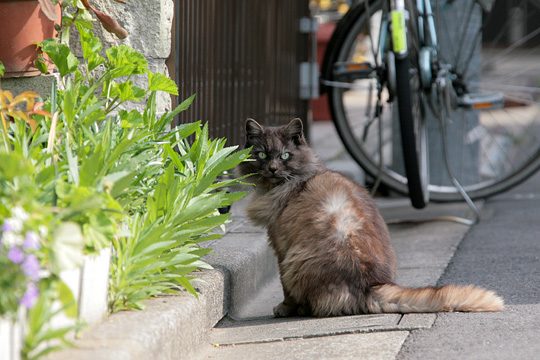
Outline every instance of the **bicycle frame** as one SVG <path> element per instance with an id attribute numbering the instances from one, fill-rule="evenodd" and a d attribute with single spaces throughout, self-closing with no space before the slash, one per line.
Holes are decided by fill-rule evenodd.
<path id="1" fill-rule="evenodd" d="M 453 83 L 451 68 L 447 65 L 439 63 L 437 34 L 430 0 L 416 0 L 416 16 L 410 21 L 416 21 L 416 25 L 418 40 L 418 66 L 420 82 L 425 91 L 430 92 L 434 84 L 438 100 L 442 106 L 449 113 L 451 108 L 450 93 Z M 382 25 L 391 32 L 392 44 L 392 53 L 397 58 L 404 58 L 408 57 L 407 46 L 408 42 L 406 20 L 409 15 L 405 6 L 405 0 L 390 0 L 390 27 L 387 23 Z M 445 114 L 442 110 L 438 115 L 440 123 L 445 164 L 448 173 L 454 186 L 461 194 L 463 198 L 478 217 L 479 213 L 477 208 L 451 170 L 447 154 L 447 144 L 445 130 Z M 416 206 L 414 198 L 410 194 L 414 207 L 424 207 L 421 201 L 420 206 Z M 436 75 L 432 70 L 433 63 L 437 63 Z M 387 48 L 379 48 L 384 50 L 383 54 L 389 53 Z M 394 79 L 388 79 L 388 83 L 392 86 Z M 385 39 L 384 33 L 379 40 Z M 390 68 L 388 75 L 392 76 Z M 407 125 L 401 122 L 402 126 Z"/>
<path id="2" fill-rule="evenodd" d="M 419 31 L 420 42 L 428 46 L 430 46 L 436 49 L 438 45 L 434 20 L 433 16 L 433 12 L 430 0 L 417 0 L 418 20 L 418 27 Z M 427 23 L 427 26 L 429 38 L 428 39 L 424 38 L 426 37 L 424 26 L 424 22 Z"/>
<path id="3" fill-rule="evenodd" d="M 404 0 L 391 0 L 389 3 L 389 9 L 387 16 L 383 15 L 378 43 L 379 49 L 385 49 L 381 54 L 383 61 L 388 50 L 387 47 L 388 31 L 392 39 L 392 51 L 396 57 L 402 58 L 408 56 L 407 47 L 407 30 L 405 22 L 409 15 L 406 9 Z M 420 65 L 422 73 L 430 70 L 430 61 L 431 57 L 437 50 L 438 43 L 432 7 L 430 0 L 416 0 L 416 5 L 418 16 L 416 17 L 419 39 L 421 46 L 421 51 L 424 50 L 420 55 Z"/>
<path id="4" fill-rule="evenodd" d="M 409 17 L 409 13 L 406 9 L 404 0 L 389 0 L 383 7 L 383 12 L 379 31 L 378 48 L 383 63 L 389 62 L 389 76 L 388 83 L 391 90 L 393 91 L 395 86 L 395 79 L 391 68 L 395 60 L 387 57 L 390 51 L 397 58 L 401 59 L 408 56 L 408 42 L 406 21 Z M 430 0 L 416 0 L 416 4 L 418 15 L 416 18 L 420 44 L 421 48 L 419 56 L 419 64 L 421 75 L 422 84 L 426 88 L 431 85 L 432 80 L 431 61 L 436 52 L 438 42 L 436 32 L 431 3 Z M 390 50 L 388 39 L 392 38 L 392 46 Z M 366 0 L 367 5 L 370 0 Z"/>

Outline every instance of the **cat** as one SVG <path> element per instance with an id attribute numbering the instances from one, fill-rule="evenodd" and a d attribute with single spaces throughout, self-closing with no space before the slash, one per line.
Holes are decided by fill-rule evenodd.
<path id="1" fill-rule="evenodd" d="M 408 288 L 395 284 L 396 259 L 390 241 L 388 229 L 374 202 L 365 189 L 344 176 L 325 167 L 309 147 L 303 134 L 303 125 L 301 119 L 292 119 L 288 125 L 279 127 L 264 127 L 251 118 L 246 121 L 246 147 L 252 147 L 252 160 L 239 165 L 239 172 L 244 175 L 253 174 L 251 178 L 256 187 L 246 211 L 252 222 L 267 228 L 269 242 L 277 257 L 285 300 L 273 309 L 275 317 L 300 316 L 328 317 L 333 316 L 381 313 L 400 313 L 454 311 L 503 311 L 504 301 L 493 292 L 470 285 L 466 286 L 448 285 L 440 287 Z"/>

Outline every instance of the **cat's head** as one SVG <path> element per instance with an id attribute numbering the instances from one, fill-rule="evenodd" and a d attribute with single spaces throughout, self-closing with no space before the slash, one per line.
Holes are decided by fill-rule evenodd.
<path id="1" fill-rule="evenodd" d="M 246 147 L 252 147 L 252 155 L 253 161 L 243 163 L 240 169 L 241 173 L 246 174 L 252 173 L 257 175 L 255 181 L 267 187 L 272 187 L 287 181 L 302 180 L 312 176 L 320 166 L 319 162 L 307 144 L 303 131 L 303 125 L 301 119 L 295 118 L 287 125 L 279 127 L 264 127 L 251 118 L 246 121 Z"/>

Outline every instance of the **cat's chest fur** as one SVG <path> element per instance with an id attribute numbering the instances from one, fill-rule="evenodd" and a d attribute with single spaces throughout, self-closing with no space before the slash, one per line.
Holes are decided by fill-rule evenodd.
<path id="1" fill-rule="evenodd" d="M 267 191 L 257 191 L 252 194 L 251 199 L 246 211 L 251 221 L 260 226 L 271 227 L 288 204 L 291 198 L 300 191 L 302 184 L 296 183 L 286 183 Z"/>
<path id="2" fill-rule="evenodd" d="M 257 225 L 267 228 L 270 243 L 276 252 L 279 259 L 288 250 L 291 237 L 286 235 L 289 233 L 282 228 L 284 212 L 290 203 L 302 190 L 304 183 L 286 183 L 267 191 L 257 191 L 252 194 L 250 202 L 246 209 L 247 214 L 251 221 Z M 296 221 L 302 221 L 298 217 Z"/>

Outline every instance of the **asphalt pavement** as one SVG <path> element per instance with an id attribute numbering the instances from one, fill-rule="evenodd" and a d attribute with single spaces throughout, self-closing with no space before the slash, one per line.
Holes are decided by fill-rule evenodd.
<path id="1" fill-rule="evenodd" d="M 429 330 L 412 332 L 399 353 L 398 359 L 540 359 L 540 254 L 540 173 L 524 184 L 508 192 L 487 201 L 482 211 L 483 219 L 468 232 L 462 241 L 438 284 L 458 283 L 462 284 L 474 283 L 494 290 L 504 298 L 506 303 L 506 310 L 500 313 L 466 314 L 462 313 L 446 314 L 438 314 L 435 323 Z"/>

